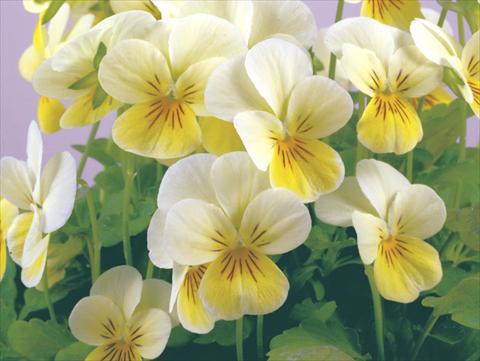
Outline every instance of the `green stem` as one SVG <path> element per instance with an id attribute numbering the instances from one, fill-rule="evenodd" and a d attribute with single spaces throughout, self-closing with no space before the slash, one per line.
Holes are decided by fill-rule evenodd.
<path id="1" fill-rule="evenodd" d="M 123 246 L 124 257 L 126 264 L 131 266 L 133 263 L 132 258 L 130 238 L 129 219 L 130 196 L 133 183 L 134 173 L 134 168 L 133 159 L 132 155 L 126 153 L 125 156 L 124 188 L 123 195 L 122 220 Z"/>
<path id="2" fill-rule="evenodd" d="M 146 275 L 145 277 L 146 279 L 150 279 L 153 278 L 154 271 L 155 269 L 153 264 L 149 258 L 147 265 Z"/>
<path id="3" fill-rule="evenodd" d="M 460 13 L 458 14 L 457 15 L 457 22 L 458 28 L 459 40 L 462 46 L 465 45 L 465 34 L 463 17 Z"/>
<path id="4" fill-rule="evenodd" d="M 377 356 L 378 360 L 383 361 L 385 360 L 384 339 L 383 319 L 382 304 L 382 300 L 377 290 L 374 278 L 373 272 L 373 268 L 370 266 L 365 266 L 365 273 L 368 279 L 370 286 L 373 304 L 376 336 L 377 348 Z"/>
<path id="5" fill-rule="evenodd" d="M 460 108 L 460 113 L 459 115 L 461 123 L 460 136 L 460 140 L 459 144 L 460 148 L 459 153 L 459 161 L 461 162 L 465 161 L 466 157 L 466 141 L 467 125 L 466 112 L 465 105 L 467 104 L 463 103 L 461 109 Z"/>
<path id="6" fill-rule="evenodd" d="M 439 318 L 439 316 L 434 316 L 433 311 L 426 323 L 423 331 L 416 345 L 411 358 L 412 361 L 415 361 L 420 351 L 423 344 L 433 328 L 435 324 Z"/>
<path id="7" fill-rule="evenodd" d="M 88 139 L 77 169 L 77 182 L 82 179 L 82 175 L 87 161 L 92 144 L 96 136 L 98 129 L 100 125 L 100 121 L 96 122 L 92 126 Z"/>
<path id="8" fill-rule="evenodd" d="M 57 323 L 57 321 L 54 308 L 50 298 L 48 285 L 47 264 L 45 264 L 44 275 L 43 273 L 42 282 L 43 291 L 50 318 L 54 323 Z"/>
<path id="9" fill-rule="evenodd" d="M 438 20 L 437 24 L 439 27 L 443 27 L 444 23 L 446 19 L 446 17 L 448 10 L 446 7 L 443 7 L 441 11 L 441 13 Z"/>
<path id="10" fill-rule="evenodd" d="M 330 79 L 334 79 L 335 77 L 336 63 L 336 57 L 332 52 L 330 55 L 328 76 Z M 338 0 L 335 19 L 335 23 L 342 19 L 344 4 L 344 0 Z"/>
<path id="11" fill-rule="evenodd" d="M 411 151 L 407 153 L 406 176 L 407 178 L 410 182 L 412 182 L 413 176 L 413 166 L 414 150 L 412 149 Z"/>
<path id="12" fill-rule="evenodd" d="M 243 317 L 242 317 L 236 320 L 236 351 L 237 361 L 242 361 L 244 360 L 243 351 Z"/>
<path id="13" fill-rule="evenodd" d="M 257 342 L 257 359 L 258 361 L 263 360 L 264 356 L 263 330 L 264 316 L 262 315 L 258 315 L 257 318 L 256 334 Z"/>
<path id="14" fill-rule="evenodd" d="M 92 231 L 93 241 L 93 264 L 91 265 L 92 269 L 92 284 L 94 283 L 100 274 L 101 268 L 101 244 L 98 227 L 97 218 L 97 214 L 93 197 L 92 191 L 87 184 L 87 189 L 86 196 L 87 204 Z"/>

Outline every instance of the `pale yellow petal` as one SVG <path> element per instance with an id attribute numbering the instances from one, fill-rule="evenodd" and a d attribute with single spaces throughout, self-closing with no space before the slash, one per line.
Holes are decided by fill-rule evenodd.
<path id="1" fill-rule="evenodd" d="M 43 133 L 48 134 L 54 133 L 60 130 L 60 120 L 65 111 L 65 107 L 62 102 L 56 99 L 43 96 L 40 96 L 38 104 L 38 109 L 37 114 L 40 127 Z"/>
<path id="2" fill-rule="evenodd" d="M 246 150 L 232 122 L 224 121 L 218 118 L 212 117 L 199 117 L 199 123 L 202 133 L 202 140 L 204 148 L 210 153 L 217 155 L 219 155 L 230 152 Z"/>

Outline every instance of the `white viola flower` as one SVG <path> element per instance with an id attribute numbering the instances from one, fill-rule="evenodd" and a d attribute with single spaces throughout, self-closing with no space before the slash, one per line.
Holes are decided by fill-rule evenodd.
<path id="1" fill-rule="evenodd" d="M 424 240 L 434 235 L 442 229 L 446 219 L 446 209 L 443 201 L 428 185 L 412 184 L 399 172 L 388 164 L 377 160 L 370 159 L 361 161 L 357 164 L 356 177 L 347 177 L 342 185 L 336 192 L 320 197 L 315 205 L 316 216 L 325 223 L 343 227 L 353 226 L 357 234 L 357 243 L 360 256 L 365 265 L 373 264 L 375 282 L 380 294 L 386 299 L 407 304 L 418 298 L 420 292 L 434 287 L 442 279 L 442 268 L 437 250 Z"/>
<path id="2" fill-rule="evenodd" d="M 179 158 L 188 155 L 198 148 L 202 142 L 202 134 L 196 116 L 208 116 L 204 103 L 204 89 L 210 73 L 226 59 L 246 52 L 246 45 L 239 31 L 235 26 L 223 19 L 210 15 L 198 14 L 180 19 L 157 22 L 145 40 L 134 39 L 121 41 L 103 60 L 100 66 L 99 77 L 103 89 L 115 99 L 133 105 L 118 117 L 113 126 L 112 133 L 113 140 L 124 150 L 144 156 L 161 159 Z"/>
<path id="3" fill-rule="evenodd" d="M 217 68 L 212 74 L 207 84 L 205 99 L 208 110 L 215 116 L 232 121 L 247 151 L 258 168 L 263 171 L 269 169 L 271 185 L 275 187 L 282 187 L 292 191 L 305 202 L 314 201 L 320 194 L 335 190 L 344 178 L 344 166 L 341 158 L 335 150 L 318 139 L 331 135 L 344 126 L 351 117 L 353 105 L 350 95 L 334 81 L 324 77 L 313 75 L 311 60 L 300 47 L 280 39 L 269 39 L 255 45 L 246 55 L 229 60 Z"/>
<path id="4" fill-rule="evenodd" d="M 32 122 L 29 128 L 27 142 L 27 162 L 19 160 L 12 157 L 3 157 L 0 161 L 0 195 L 24 212 L 15 217 L 7 235 L 7 245 L 13 261 L 22 267 L 22 282 L 28 287 L 34 287 L 40 282 L 45 266 L 50 234 L 64 225 L 72 213 L 76 192 L 76 172 L 75 161 L 69 152 L 59 153 L 51 158 L 42 170 L 42 162 L 43 144 L 40 132 L 36 123 Z"/>
<path id="5" fill-rule="evenodd" d="M 413 149 L 423 136 L 422 124 L 416 110 L 411 103 L 411 99 L 426 95 L 441 84 L 443 73 L 440 67 L 432 63 L 415 47 L 409 34 L 395 28 L 390 27 L 370 18 L 360 17 L 342 20 L 328 29 L 325 41 L 329 49 L 339 58 L 348 77 L 358 90 L 372 98 L 368 104 L 357 125 L 358 140 L 368 149 L 376 153 L 388 153 L 403 154 Z"/>
<path id="6" fill-rule="evenodd" d="M 430 8 L 423 7 L 422 6 L 421 11 L 425 19 L 426 20 L 434 24 L 437 24 L 440 17 L 440 12 L 434 9 Z M 449 19 L 445 19 L 442 28 L 447 33 L 451 36 L 453 36 L 454 32 L 452 27 L 448 20 Z"/>
<path id="7" fill-rule="evenodd" d="M 316 32 L 316 27 L 314 15 L 307 5 L 301 1 L 297 0 L 264 1 L 244 0 L 153 0 L 162 13 L 162 18 L 177 18 L 199 13 L 209 14 L 226 19 L 238 27 L 241 31 L 249 48 L 268 38 L 277 36 L 285 37 L 301 44 L 306 48 L 312 47 Z"/>
<path id="8" fill-rule="evenodd" d="M 135 268 L 128 266 L 117 266 L 103 273 L 95 282 L 90 291 L 90 295 L 82 299 L 76 304 L 71 313 L 68 322 L 73 335 L 82 342 L 97 347 L 87 356 L 86 360 L 129 360 L 156 359 L 165 349 L 172 328 L 178 323 L 175 313 L 169 314 L 167 310 L 172 285 L 162 280 L 152 279 L 142 281 L 141 275 Z"/>
<path id="9" fill-rule="evenodd" d="M 328 77 L 330 62 L 330 58 L 331 52 L 327 47 L 325 43 L 325 36 L 328 29 L 324 28 L 320 29 L 318 33 L 312 48 L 314 54 L 321 62 L 324 68 L 316 74 Z M 340 60 L 336 60 L 336 64 L 335 79 L 344 89 L 348 90 L 352 87 L 351 83 L 348 78 L 344 71 Z"/>
<path id="10" fill-rule="evenodd" d="M 193 155 L 176 163 L 166 172 L 159 191 L 158 202 L 159 208 L 152 219 L 148 233 L 148 243 L 151 260 L 160 267 L 173 266 L 173 286 L 171 306 L 176 302 L 180 321 L 185 328 L 200 333 L 208 332 L 216 319 L 234 319 L 246 314 L 264 314 L 272 312 L 282 305 L 288 294 L 288 280 L 267 255 L 286 253 L 304 242 L 311 228 L 311 221 L 306 207 L 290 191 L 279 189 L 269 189 L 268 175 L 258 170 L 245 152 L 234 152 L 218 157 L 206 154 Z"/>
<path id="11" fill-rule="evenodd" d="M 456 39 L 451 36 L 447 32 L 429 21 L 417 19 L 412 22 L 410 29 L 414 42 L 423 55 L 431 61 L 439 65 L 452 69 L 458 77 L 458 88 L 466 102 L 468 103 L 476 115 L 480 117 L 480 31 L 474 33 L 463 49 Z"/>
<path id="12" fill-rule="evenodd" d="M 64 46 L 53 56 L 48 59 L 38 68 L 33 77 L 33 85 L 38 94 L 53 98 L 74 101 L 60 118 L 60 127 L 69 128 L 84 126 L 98 121 L 111 111 L 117 108 L 120 104 L 105 93 L 98 81 L 98 69 L 103 57 L 114 48 L 117 43 L 124 39 L 139 38 L 148 33 L 155 22 L 155 18 L 151 14 L 141 11 L 131 11 L 109 17 L 100 22 L 87 32 L 77 37 Z"/>

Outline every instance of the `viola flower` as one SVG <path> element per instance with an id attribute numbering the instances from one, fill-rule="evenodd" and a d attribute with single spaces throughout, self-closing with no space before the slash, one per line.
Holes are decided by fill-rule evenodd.
<path id="1" fill-rule="evenodd" d="M 203 94 L 206 82 L 212 70 L 229 57 L 244 53 L 246 48 L 239 30 L 232 24 L 224 20 L 210 15 L 199 14 L 172 21 L 161 21 L 156 23 L 146 40 L 126 40 L 119 43 L 103 60 L 100 66 L 99 77 L 103 89 L 115 99 L 133 106 L 120 115 L 113 125 L 112 136 L 116 144 L 124 150 L 140 155 L 160 159 L 166 159 L 182 157 L 194 151 L 202 142 L 201 132 L 196 116 L 208 116 L 204 105 Z"/>
<path id="2" fill-rule="evenodd" d="M 320 197 L 315 205 L 317 217 L 325 223 L 344 227 L 353 226 L 357 234 L 358 249 L 363 263 L 368 265 L 373 263 L 375 283 L 380 293 L 385 299 L 403 303 L 413 302 L 419 296 L 419 292 L 433 288 L 442 278 L 441 264 L 437 250 L 424 240 L 434 235 L 442 229 L 446 219 L 446 208 L 441 198 L 429 186 L 418 184 L 410 184 L 402 174 L 386 163 L 371 159 L 361 161 L 357 164 L 356 177 L 347 177 L 342 185 L 336 192 Z"/>
<path id="3" fill-rule="evenodd" d="M 28 287 L 33 287 L 39 284 L 44 271 L 50 237 L 50 233 L 60 228 L 66 223 L 72 212 L 76 193 L 76 173 L 75 162 L 72 156 L 67 152 L 57 154 L 50 159 L 42 170 L 42 161 L 43 145 L 40 132 L 36 123 L 32 122 L 29 128 L 27 142 L 27 162 L 19 160 L 12 157 L 3 157 L 0 161 L 0 195 L 24 212 L 20 213 L 13 221 L 7 235 L 7 245 L 13 261 L 22 267 L 21 281 Z"/>
<path id="4" fill-rule="evenodd" d="M 89 30 L 92 26 L 94 20 L 94 16 L 90 14 L 82 16 L 77 20 L 67 33 L 66 30 L 70 15 L 70 6 L 65 2 L 59 9 L 49 22 L 47 31 L 42 23 L 44 13 L 40 13 L 33 37 L 33 44 L 26 49 L 19 60 L 19 69 L 22 76 L 25 80 L 31 82 L 34 73 L 41 64 L 60 50 L 65 44 Z M 43 133 L 52 133 L 60 130 L 60 118 L 66 110 L 62 102 L 54 98 L 50 98 L 45 96 L 41 96 L 38 103 L 38 118 L 40 127 Z"/>
<path id="5" fill-rule="evenodd" d="M 257 169 L 246 153 L 236 152 L 224 155 L 216 159 L 212 156 L 196 155 L 177 163 L 159 193 L 171 205 L 166 214 L 162 209 L 157 219 L 157 252 L 150 247 L 150 254 L 156 253 L 161 249 L 178 264 L 193 267 L 203 273 L 201 280 L 185 277 L 182 284 L 174 278 L 172 297 L 178 296 L 179 317 L 182 322 L 181 296 L 186 298 L 185 305 L 193 303 L 193 298 L 185 288 L 194 285 L 191 291 L 196 291 L 205 308 L 217 319 L 233 320 L 247 314 L 265 314 L 275 311 L 283 304 L 287 296 L 289 287 L 287 278 L 268 256 L 288 252 L 304 242 L 311 228 L 311 222 L 308 210 L 294 194 L 284 189 L 268 189 L 268 177 Z M 180 183 L 177 187 L 172 186 L 174 182 Z M 182 296 L 182 288 L 187 291 Z"/>
<path id="6" fill-rule="evenodd" d="M 205 97 L 208 110 L 217 117 L 232 121 L 247 151 L 258 168 L 263 171 L 269 169 L 271 186 L 286 188 L 293 192 L 305 202 L 314 201 L 320 194 L 335 190 L 343 180 L 344 168 L 342 160 L 337 152 L 325 143 L 317 139 L 329 136 L 344 126 L 351 116 L 353 108 L 352 100 L 348 93 L 335 82 L 324 77 L 312 75 L 312 65 L 309 56 L 299 47 L 290 42 L 279 39 L 269 39 L 255 45 L 245 56 L 239 56 L 224 63 L 213 72 L 208 82 Z"/>
<path id="7" fill-rule="evenodd" d="M 344 0 L 348 3 L 355 4 L 362 2 L 361 16 L 372 18 L 382 23 L 396 27 L 408 31 L 410 24 L 414 19 L 422 17 L 422 14 L 419 0 Z"/>
<path id="8" fill-rule="evenodd" d="M 119 266 L 111 269 L 102 274 L 95 282 L 90 291 L 90 295 L 80 300 L 75 306 L 70 315 L 68 322 L 73 335 L 82 342 L 97 347 L 87 356 L 86 360 L 129 360 L 156 359 L 163 351 L 167 343 L 172 327 L 177 322 L 174 314 L 170 316 L 166 310 L 171 290 L 171 285 L 162 280 L 152 279 L 142 281 L 141 275 L 135 268 L 128 266 Z"/>
<path id="9" fill-rule="evenodd" d="M 98 81 L 98 69 L 102 59 L 120 40 L 141 37 L 147 33 L 155 20 L 151 14 L 141 11 L 131 11 L 109 17 L 100 22 L 87 32 L 77 37 L 64 46 L 54 55 L 48 59 L 38 68 L 33 77 L 33 87 L 41 95 L 57 99 L 62 99 L 74 101 L 61 116 L 60 123 L 61 128 L 71 128 L 84 126 L 98 121 L 111 111 L 117 108 L 120 104 L 105 93 Z"/>
<path id="10" fill-rule="evenodd" d="M 422 125 L 416 110 L 411 103 L 411 99 L 427 95 L 441 84 L 443 73 L 440 67 L 426 59 L 414 45 L 409 34 L 400 30 L 382 24 L 372 19 L 359 17 L 343 20 L 333 25 L 328 31 L 326 37 L 327 46 L 341 61 L 343 68 L 351 82 L 363 93 L 372 98 L 368 104 L 357 125 L 358 139 L 368 149 L 376 153 L 388 153 L 403 154 L 413 149 L 423 136 Z"/>
<path id="11" fill-rule="evenodd" d="M 18 209 L 12 204 L 5 199 L 0 197 L 0 281 L 2 280 L 6 270 L 7 262 L 7 250 L 6 239 L 8 231 L 14 219 L 18 214 Z"/>
<path id="12" fill-rule="evenodd" d="M 480 51 L 478 45 L 480 41 L 480 33 L 478 30 L 465 45 L 463 49 L 459 43 L 451 36 L 438 26 L 422 19 L 417 19 L 412 22 L 410 30 L 415 44 L 425 57 L 436 64 L 452 69 L 458 78 L 457 81 L 458 88 L 464 99 L 470 106 L 476 115 L 480 117 Z"/>

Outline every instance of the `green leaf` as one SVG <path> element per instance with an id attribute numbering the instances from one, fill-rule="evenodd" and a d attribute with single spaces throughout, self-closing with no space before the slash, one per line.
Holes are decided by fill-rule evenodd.
<path id="1" fill-rule="evenodd" d="M 33 319 L 28 322 L 24 321 L 16 321 L 12 323 L 8 331 L 8 337 L 9 343 L 13 349 L 21 355 L 32 361 L 50 360 L 61 349 L 75 341 L 65 328 L 51 321 L 44 321 L 37 319 Z"/>
<path id="2" fill-rule="evenodd" d="M 186 330 L 181 326 L 176 326 L 178 327 L 173 328 L 168 341 L 167 347 L 171 347 L 174 348 L 178 347 L 182 347 L 186 345 L 192 341 L 195 337 L 196 335 Z"/>
<path id="3" fill-rule="evenodd" d="M 461 241 L 467 245 L 467 246 L 476 251 L 480 251 L 480 204 L 474 205 L 476 206 L 460 209 L 449 209 L 448 214 L 447 221 L 445 226 L 452 231 L 459 232 Z"/>
<path id="4" fill-rule="evenodd" d="M 86 356 L 96 347 L 79 342 L 75 342 L 62 349 L 55 355 L 55 361 L 78 361 L 85 360 Z"/>
<path id="5" fill-rule="evenodd" d="M 107 139 L 103 138 L 98 138 L 93 141 L 89 150 L 89 157 L 93 158 L 103 165 L 108 166 L 116 165 L 120 161 L 121 155 L 123 151 L 114 144 L 112 140 Z M 74 149 L 82 153 L 83 153 L 85 149 L 85 145 L 73 145 Z"/>
<path id="6" fill-rule="evenodd" d="M 99 84 L 98 84 L 94 94 L 92 98 L 92 103 L 93 109 L 96 109 L 102 105 L 106 99 L 107 99 L 108 95 Z"/>
<path id="7" fill-rule="evenodd" d="M 30 288 L 25 291 L 24 296 L 25 304 L 22 308 L 19 314 L 19 319 L 25 319 L 29 314 L 29 313 L 47 308 L 44 293 L 34 288 Z M 49 294 L 52 304 L 59 301 L 68 295 L 69 290 L 65 289 L 60 285 L 58 285 L 49 290 Z"/>
<path id="8" fill-rule="evenodd" d="M 113 166 L 109 166 L 99 173 L 97 175 L 95 178 L 95 182 L 97 186 L 101 188 L 102 190 L 108 194 L 116 193 L 122 191 L 124 188 L 124 180 L 122 170 L 119 166 L 115 165 Z"/>
<path id="9" fill-rule="evenodd" d="M 68 88 L 72 90 L 81 90 L 89 88 L 97 84 L 98 80 L 98 76 L 97 71 L 93 71 L 88 74 L 87 75 L 71 84 Z"/>
<path id="10" fill-rule="evenodd" d="M 298 321 L 303 321 L 309 318 L 314 318 L 323 322 L 325 322 L 332 317 L 338 307 L 334 301 L 318 303 L 314 303 L 309 299 L 305 299 L 302 303 L 294 306 L 292 313 L 292 318 Z"/>
<path id="11" fill-rule="evenodd" d="M 217 321 L 213 330 L 208 333 L 209 334 L 201 335 L 194 339 L 194 343 L 201 344 L 205 344 L 216 343 L 222 346 L 230 346 L 235 344 L 235 321 Z M 243 339 L 247 339 L 252 330 L 252 324 L 250 319 L 244 317 Z"/>
<path id="12" fill-rule="evenodd" d="M 466 333 L 465 328 L 454 322 L 448 319 L 442 319 L 442 322 L 438 322 L 435 326 L 430 335 L 430 337 L 434 338 L 442 342 L 450 345 L 454 345 L 460 343 L 464 337 Z"/>
<path id="13" fill-rule="evenodd" d="M 8 257 L 6 270 L 3 279 L 0 283 L 0 344 L 8 344 L 8 338 L 7 334 L 9 326 L 17 319 L 17 314 L 15 310 L 15 302 L 17 294 L 17 291 L 15 283 L 16 268 L 14 263 Z"/>
<path id="14" fill-rule="evenodd" d="M 94 55 L 93 65 L 96 71 L 97 70 L 98 70 L 101 61 L 106 54 L 107 53 L 107 49 L 106 45 L 102 42 L 101 41 L 97 49 L 95 56 Z"/>
<path id="15" fill-rule="evenodd" d="M 437 316 L 451 314 L 452 320 L 464 326 L 476 329 L 480 329 L 480 314 L 478 311 L 478 306 L 480 303 L 480 277 L 470 277 L 462 281 L 446 295 L 441 297 L 427 297 L 421 302 L 425 306 L 434 308 L 434 314 Z"/>
<path id="16" fill-rule="evenodd" d="M 47 23 L 53 18 L 65 1 L 66 0 L 54 0 L 56 1 L 51 1 L 49 6 L 45 12 L 43 17 L 42 20 L 42 24 L 46 24 Z"/>

